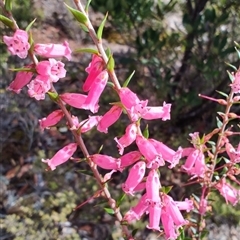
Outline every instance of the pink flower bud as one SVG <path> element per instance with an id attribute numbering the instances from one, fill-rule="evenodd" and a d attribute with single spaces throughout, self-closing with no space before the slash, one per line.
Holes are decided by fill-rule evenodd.
<path id="1" fill-rule="evenodd" d="M 163 106 L 164 107 L 146 107 L 145 110 L 141 116 L 142 118 L 147 120 L 158 119 L 163 119 L 161 120 L 165 121 L 170 119 L 170 116 L 171 104 L 166 104 L 164 101 Z"/>
<path id="2" fill-rule="evenodd" d="M 128 177 L 124 184 L 122 186 L 123 191 L 127 194 L 133 195 L 134 188 L 141 182 L 145 174 L 146 165 L 145 162 L 141 161 L 137 163 L 130 169 Z"/>
<path id="3" fill-rule="evenodd" d="M 157 174 L 156 170 L 151 170 L 148 175 L 146 182 L 146 186 L 147 200 L 150 204 L 151 205 L 160 205 L 160 199 L 159 192 L 160 186 L 161 188 L 158 172 Z"/>
<path id="4" fill-rule="evenodd" d="M 84 92 L 88 92 L 99 74 L 103 71 L 104 67 L 104 63 L 101 57 L 97 55 L 93 54 L 92 56 L 92 60 L 88 67 L 86 68 L 86 72 L 89 74 L 83 85 L 83 90 Z"/>
<path id="5" fill-rule="evenodd" d="M 92 113 L 96 113 L 97 112 L 99 107 L 98 104 L 99 99 L 107 83 L 108 79 L 108 75 L 107 71 L 102 71 L 97 77 L 92 85 L 90 89 L 87 97 L 83 107 L 85 109 L 89 109 Z"/>
<path id="6" fill-rule="evenodd" d="M 72 155 L 73 155 L 77 148 L 77 144 L 75 143 L 71 143 L 69 144 L 60 150 L 50 159 L 45 159 L 47 160 L 42 159 L 42 163 L 43 162 L 47 163 L 51 170 L 55 170 L 58 165 L 60 165 L 69 160 Z"/>
<path id="7" fill-rule="evenodd" d="M 171 168 L 175 167 L 178 164 L 180 159 L 181 159 L 182 155 L 182 148 L 180 147 L 177 152 L 173 150 L 161 142 L 157 141 L 154 139 L 149 139 L 149 140 L 153 145 L 159 154 L 161 154 L 164 160 L 172 164 L 168 167 Z"/>
<path id="8" fill-rule="evenodd" d="M 137 131 L 137 127 L 135 123 L 131 124 L 126 128 L 125 133 L 120 139 L 118 139 L 115 137 L 114 139 L 117 143 L 117 145 L 119 149 L 119 154 L 122 155 L 124 151 L 124 148 L 128 146 L 134 142 L 136 138 Z"/>
<path id="9" fill-rule="evenodd" d="M 80 94 L 76 93 L 63 93 L 65 94 L 61 94 L 60 97 L 64 102 L 73 107 L 81 109 L 83 108 L 83 105 L 87 97 L 87 95 Z"/>
<path id="10" fill-rule="evenodd" d="M 47 58 L 65 57 L 70 61 L 71 59 L 71 52 L 72 52 L 67 41 L 63 41 L 65 42 L 62 44 L 35 44 L 34 46 L 34 50 L 37 55 Z"/>
<path id="11" fill-rule="evenodd" d="M 122 108 L 116 105 L 114 105 L 109 111 L 104 114 L 98 125 L 97 130 L 101 132 L 107 133 L 108 131 L 108 127 L 115 123 L 119 118 L 122 112 Z"/>
<path id="12" fill-rule="evenodd" d="M 157 151 L 152 143 L 147 139 L 142 136 L 138 135 L 136 138 L 136 143 L 138 147 L 139 150 L 146 159 L 147 161 L 147 167 L 149 168 L 156 169 L 160 166 L 166 165 L 162 157 Z"/>
<path id="13" fill-rule="evenodd" d="M 28 93 L 30 97 L 34 97 L 37 100 L 41 100 L 45 99 L 45 94 L 50 90 L 51 86 L 49 80 L 50 79 L 46 76 L 36 75 L 38 76 L 27 85 L 29 89 L 28 88 Z"/>
<path id="14" fill-rule="evenodd" d="M 52 82 L 56 82 L 60 79 L 58 78 L 62 78 L 66 76 L 66 71 L 64 68 L 65 64 L 59 61 L 57 61 L 54 59 L 51 58 L 47 61 L 42 61 L 37 64 L 36 69 L 36 70 L 40 75 L 47 76 L 51 79 Z"/>
<path id="15" fill-rule="evenodd" d="M 39 120 L 40 127 L 42 131 L 46 128 L 48 129 L 50 127 L 55 125 L 62 119 L 64 115 L 62 111 L 63 110 L 58 110 L 54 111 L 46 117 Z"/>
<path id="16" fill-rule="evenodd" d="M 98 166 L 104 169 L 115 170 L 119 170 L 120 168 L 120 159 L 114 158 L 110 156 L 99 154 L 93 154 L 95 155 L 91 155 L 91 157 L 90 157 L 93 162 Z"/>
<path id="17" fill-rule="evenodd" d="M 18 94 L 19 94 L 23 87 L 27 85 L 31 80 L 33 76 L 33 72 L 19 71 L 21 72 L 17 72 L 15 79 L 13 80 L 7 89 L 8 90 L 12 91 Z M 24 68 L 28 68 L 32 66 L 29 66 L 31 65 L 27 66 Z"/>
<path id="18" fill-rule="evenodd" d="M 23 59 L 27 57 L 29 48 L 30 48 L 30 44 L 28 42 L 28 34 L 27 32 L 23 30 L 17 29 L 14 34 L 13 37 L 3 36 L 3 40 L 6 45 L 8 46 L 8 50 L 12 55 L 16 55 L 21 58 Z"/>
<path id="19" fill-rule="evenodd" d="M 123 168 L 127 167 L 131 165 L 137 161 L 140 160 L 140 159 L 142 156 L 140 152 L 138 151 L 134 151 L 130 152 L 126 154 L 121 157 L 120 156 L 121 162 L 121 168 Z"/>

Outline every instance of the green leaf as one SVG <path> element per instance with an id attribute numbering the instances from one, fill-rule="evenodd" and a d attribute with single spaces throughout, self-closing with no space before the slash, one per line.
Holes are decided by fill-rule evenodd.
<path id="1" fill-rule="evenodd" d="M 220 129 L 221 128 L 223 124 L 221 120 L 217 117 L 216 116 L 217 123 L 217 127 Z"/>
<path id="2" fill-rule="evenodd" d="M 100 40 L 102 37 L 103 29 L 106 22 L 106 21 L 108 14 L 107 12 L 106 14 L 98 29 L 97 34 L 98 39 Z"/>
<path id="3" fill-rule="evenodd" d="M 90 7 L 91 0 L 88 0 L 88 1 L 85 7 L 85 10 L 88 14 L 89 5 Z"/>
<path id="4" fill-rule="evenodd" d="M 216 90 L 216 92 L 217 92 L 223 96 L 227 98 L 228 98 L 228 95 L 226 93 Z"/>
<path id="5" fill-rule="evenodd" d="M 8 69 L 15 72 L 25 71 L 23 72 L 31 72 L 35 73 L 37 71 L 33 68 L 16 68 L 12 69 Z"/>
<path id="6" fill-rule="evenodd" d="M 143 136 L 147 139 L 149 138 L 149 134 L 148 125 L 147 123 L 146 127 L 143 132 Z"/>
<path id="7" fill-rule="evenodd" d="M 232 75 L 234 74 L 231 74 L 228 70 L 227 72 L 229 77 L 232 83 L 235 79 L 236 78 Z"/>
<path id="8" fill-rule="evenodd" d="M 118 208 L 126 196 L 125 192 L 124 194 L 122 194 L 117 200 L 117 204 L 116 202 Z"/>
<path id="9" fill-rule="evenodd" d="M 25 30 L 28 32 L 36 20 L 36 18 L 31 22 L 30 22 L 28 26 L 27 26 Z"/>
<path id="10" fill-rule="evenodd" d="M 65 5 L 75 18 L 78 22 L 84 25 L 87 23 L 87 17 L 81 12 L 73 8 L 72 8 L 65 3 L 64 3 Z"/>
<path id="11" fill-rule="evenodd" d="M 86 26 L 86 25 L 80 23 L 80 26 L 84 32 L 88 33 L 89 31 L 87 27 Z"/>
<path id="12" fill-rule="evenodd" d="M 76 172 L 79 172 L 88 176 L 94 177 L 93 173 L 91 171 L 83 170 L 76 170 Z"/>
<path id="13" fill-rule="evenodd" d="M 112 71 L 113 71 L 115 66 L 115 62 L 113 57 L 112 54 L 108 60 L 107 66 L 107 70 Z"/>
<path id="14" fill-rule="evenodd" d="M 125 81 L 123 85 L 123 87 L 127 87 L 130 81 L 135 73 L 135 69 L 131 74 Z"/>
<path id="15" fill-rule="evenodd" d="M 80 48 L 82 49 L 78 49 L 73 52 L 76 53 L 89 53 L 98 55 L 99 54 L 98 50 L 90 48 Z"/>
<path id="16" fill-rule="evenodd" d="M 104 208 L 104 209 L 108 214 L 113 215 L 114 214 L 114 210 L 110 208 Z"/>
<path id="17" fill-rule="evenodd" d="M 240 51 L 235 47 L 236 52 L 237 51 L 239 59 L 240 59 Z"/>
<path id="18" fill-rule="evenodd" d="M 106 52 L 107 57 L 110 58 L 111 54 L 112 56 L 110 48 L 107 48 L 105 52 Z"/>
<path id="19" fill-rule="evenodd" d="M 133 238 L 136 234 L 138 230 L 139 229 L 134 229 L 132 232 L 132 233 Z"/>
<path id="20" fill-rule="evenodd" d="M 13 21 L 6 17 L 0 14 L 0 21 L 7 26 L 8 26 L 8 27 L 13 29 L 14 28 L 14 24 Z"/>
<path id="21" fill-rule="evenodd" d="M 165 186 L 161 188 L 161 189 L 163 193 L 168 194 L 171 190 L 173 187 L 174 186 Z"/>
<path id="22" fill-rule="evenodd" d="M 237 71 L 237 68 L 233 65 L 229 63 L 226 62 L 224 63 L 231 67 L 236 71 Z"/>
<path id="23" fill-rule="evenodd" d="M 58 100 L 59 96 L 56 92 L 47 92 L 48 96 L 49 94 L 50 99 L 54 101 L 55 102 Z"/>
<path id="24" fill-rule="evenodd" d="M 4 5 L 6 10 L 10 12 L 11 12 L 12 8 L 12 0 L 5 0 L 5 5 Z"/>

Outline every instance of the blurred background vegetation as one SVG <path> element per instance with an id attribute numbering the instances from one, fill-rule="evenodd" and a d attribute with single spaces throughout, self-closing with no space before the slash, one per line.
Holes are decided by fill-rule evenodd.
<path id="1" fill-rule="evenodd" d="M 143 99 L 149 98 L 151 105 L 160 105 L 165 101 L 172 104 L 171 121 L 164 122 L 158 121 L 145 122 L 149 127 L 151 137 L 159 139 L 175 149 L 180 145 L 184 147 L 188 145 L 188 134 L 194 131 L 199 131 L 201 135 L 216 127 L 216 112 L 223 110 L 214 103 L 198 98 L 199 93 L 219 98 L 216 90 L 229 92 L 229 80 L 226 72 L 228 68 L 225 61 L 239 67 L 238 57 L 234 49 L 234 41 L 240 42 L 240 6 L 238 0 L 173 0 L 169 1 L 151 0 L 121 0 L 117 1 L 107 0 L 92 0 L 91 18 L 96 29 L 105 12 L 109 12 L 108 23 L 104 31 L 105 44 L 113 47 L 113 51 L 116 62 L 116 71 L 122 83 L 135 69 L 136 72 L 129 86 Z M 41 159 L 51 157 L 55 152 L 72 139 L 64 126 L 64 122 L 57 127 L 41 133 L 38 128 L 38 120 L 57 108 L 48 98 L 43 102 L 36 102 L 26 96 L 26 90 L 17 96 L 5 91 L 15 75 L 7 69 L 17 66 L 23 66 L 28 60 L 21 61 L 7 53 L 5 45 L 1 44 L 0 72 L 1 126 L 0 130 L 1 172 L 1 217 L 3 230 L 0 239 L 100 239 L 120 239 L 119 227 L 116 227 L 114 218 L 102 209 L 107 206 L 103 199 L 91 198 L 98 187 L 89 173 L 86 164 L 69 162 L 53 172 L 46 172 Z M 40 38 L 43 34 L 57 36 L 60 40 L 68 38 L 74 48 L 85 47 L 92 44 L 87 35 L 81 31 L 71 18 L 64 7 L 63 1 L 33 1 L 14 1 L 13 13 L 20 27 L 24 27 L 37 16 L 33 37 Z M 66 63 L 68 70 L 68 77 L 56 85 L 59 92 L 78 92 L 85 77 L 84 69 L 88 64 L 91 56 L 77 55 L 71 63 Z M 123 133 L 127 123 L 126 118 L 109 129 L 110 139 L 94 130 L 85 137 L 90 153 L 95 153 L 103 143 L 103 153 L 117 156 L 117 150 L 110 138 Z M 180 182 L 187 179 L 176 170 L 171 172 L 164 168 L 162 172 L 162 185 L 173 186 L 171 193 L 176 200 L 189 197 L 195 188 L 182 188 Z M 240 207 L 232 208 L 223 203 L 221 197 L 213 195 L 214 209 L 219 214 L 210 216 L 211 221 L 227 222 L 235 224 L 239 223 Z M 115 197 L 120 197 L 119 190 L 128 173 L 121 175 L 115 175 L 109 186 Z M 102 105 L 101 114 L 109 108 L 107 102 L 117 100 L 111 93 L 111 89 L 107 89 L 101 100 Z M 150 235 L 143 225 L 136 225 L 140 228 L 139 239 L 146 239 Z M 127 211 L 130 205 L 136 200 L 129 198 L 122 204 L 123 212 Z M 84 119 L 88 114 L 82 111 L 73 111 L 74 114 Z M 90 200 L 78 210 L 73 211 L 74 207 L 90 199 Z M 11 32 L 0 24 L 2 35 Z M 236 107 L 235 112 L 240 115 L 240 109 Z M 46 42 L 52 40 L 43 38 Z M 80 151 L 76 156 L 81 157 Z M 72 1 L 66 1 L 69 5 Z M 67 83 L 68 89 L 64 89 Z M 123 45 L 125 50 L 121 51 Z"/>

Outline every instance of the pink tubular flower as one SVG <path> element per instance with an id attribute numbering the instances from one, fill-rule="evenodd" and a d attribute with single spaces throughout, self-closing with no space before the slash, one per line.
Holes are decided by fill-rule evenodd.
<path id="1" fill-rule="evenodd" d="M 99 74 L 94 82 L 91 87 L 83 107 L 85 109 L 89 109 L 92 113 L 96 113 L 97 112 L 99 107 L 98 104 L 99 99 L 107 83 L 108 79 L 108 75 L 107 71 L 104 70 Z"/>
<path id="2" fill-rule="evenodd" d="M 132 120 L 133 121 L 137 121 L 141 116 L 145 110 L 146 105 L 147 107 L 148 100 L 143 101 L 139 100 L 139 99 L 136 94 L 126 87 L 124 87 L 119 90 L 119 96 L 122 103 L 124 105 Z"/>
<path id="3" fill-rule="evenodd" d="M 149 206 L 148 205 L 146 202 L 147 195 L 145 193 L 141 198 L 136 206 L 131 208 L 125 215 L 123 219 L 123 221 L 128 221 L 126 222 L 130 223 L 135 220 L 140 220 L 140 219 L 145 212 L 147 211 Z"/>
<path id="4" fill-rule="evenodd" d="M 159 228 L 160 223 L 161 211 L 161 207 L 158 205 L 150 205 L 148 209 L 149 213 L 149 224 L 147 226 L 148 229 L 157 230 L 155 231 L 160 231 L 160 226 Z"/>
<path id="5" fill-rule="evenodd" d="M 187 159 L 185 163 L 182 167 L 182 169 L 186 171 L 188 174 L 196 176 L 203 177 L 206 170 L 205 162 L 205 158 L 203 153 L 198 149 L 190 148 L 185 148 L 187 149 L 183 149 L 183 156 L 186 155 L 188 156 Z"/>
<path id="6" fill-rule="evenodd" d="M 133 191 L 136 186 L 141 182 L 145 174 L 146 166 L 145 162 L 141 161 L 137 163 L 130 169 L 128 177 L 124 184 L 122 186 L 123 191 L 127 194 L 133 195 Z"/>
<path id="7" fill-rule="evenodd" d="M 93 54 L 91 64 L 90 62 L 89 66 L 85 69 L 88 74 L 89 74 L 83 85 L 83 90 L 84 92 L 88 92 L 99 74 L 103 71 L 104 67 L 104 63 L 101 57 L 97 55 Z"/>
<path id="8" fill-rule="evenodd" d="M 147 168 L 156 169 L 160 166 L 166 165 L 162 157 L 157 151 L 152 143 L 147 139 L 142 136 L 138 135 L 136 138 L 136 143 L 138 147 L 139 150 L 146 159 L 147 161 Z"/>
<path id="9" fill-rule="evenodd" d="M 142 156 L 140 152 L 138 151 L 133 151 L 131 152 L 130 152 L 126 154 L 121 157 L 120 156 L 121 162 L 121 168 L 124 168 L 129 166 L 138 161 Z"/>
<path id="10" fill-rule="evenodd" d="M 89 118 L 84 120 L 83 121 L 79 123 L 79 125 L 81 128 L 81 133 L 84 133 L 90 130 L 94 127 L 97 126 L 102 117 L 100 116 L 89 116 Z"/>
<path id="11" fill-rule="evenodd" d="M 240 198 L 240 190 L 238 190 L 233 187 L 229 184 L 227 183 L 225 178 L 222 178 L 215 186 L 215 188 L 219 190 L 220 194 L 224 197 L 227 203 L 229 202 L 234 206 L 239 202 Z"/>
<path id="12" fill-rule="evenodd" d="M 76 93 L 63 93 L 65 94 L 61 94 L 60 97 L 64 102 L 73 107 L 81 109 L 83 108 L 83 105 L 87 97 L 87 95 L 80 94 Z"/>
<path id="13" fill-rule="evenodd" d="M 47 160 L 42 159 L 42 163 L 43 162 L 47 163 L 51 170 L 55 170 L 58 165 L 60 165 L 69 160 L 72 155 L 73 155 L 77 148 L 77 144 L 75 143 L 71 143 L 69 144 L 60 150 L 50 159 L 45 159 Z"/>
<path id="14" fill-rule="evenodd" d="M 21 72 L 17 72 L 15 79 L 13 80 L 7 89 L 8 90 L 12 91 L 18 94 L 19 94 L 23 87 L 27 85 L 31 80 L 33 76 L 33 72 L 19 71 Z M 27 68 L 31 66 L 29 66 L 24 67 Z"/>
<path id="15" fill-rule="evenodd" d="M 119 149 L 119 154 L 122 155 L 124 151 L 124 148 L 128 146 L 134 142 L 136 138 L 137 131 L 137 127 L 135 123 L 131 124 L 126 128 L 125 133 L 120 139 L 118 139 L 115 137 L 114 139 L 117 143 L 117 145 Z"/>
<path id="16" fill-rule="evenodd" d="M 90 156 L 91 160 L 98 166 L 104 169 L 113 170 L 119 170 L 120 168 L 120 159 L 114 158 L 110 156 L 99 154 L 95 154 Z"/>
<path id="17" fill-rule="evenodd" d="M 161 142 L 157 141 L 154 139 L 149 139 L 149 140 L 153 145 L 157 151 L 158 153 L 162 155 L 163 159 L 171 164 L 169 167 L 169 168 L 173 168 L 174 167 L 178 164 L 180 159 L 181 159 L 182 155 L 182 149 L 180 146 L 177 152 L 173 150 Z"/>
<path id="18" fill-rule="evenodd" d="M 184 219 L 177 205 L 173 199 L 168 195 L 167 194 L 163 194 L 162 199 L 163 204 L 165 207 L 166 211 L 171 217 L 173 221 L 177 228 L 182 226 L 188 223 L 188 221 Z"/>
<path id="19" fill-rule="evenodd" d="M 62 44 L 35 44 L 34 46 L 34 50 L 37 55 L 47 58 L 65 57 L 70 61 L 71 59 L 71 54 L 72 52 L 67 41 L 63 41 L 65 42 Z"/>
<path id="20" fill-rule="evenodd" d="M 116 105 L 114 105 L 109 111 L 104 114 L 98 125 L 97 130 L 101 132 L 107 133 L 108 131 L 108 127 L 115 123 L 119 118 L 122 112 L 122 108 Z"/>
<path id="21" fill-rule="evenodd" d="M 50 85 L 49 78 L 46 76 L 36 75 L 38 76 L 27 85 L 29 89 L 28 88 L 28 93 L 30 97 L 34 97 L 37 100 L 41 100 L 45 99 L 45 94 L 49 91 L 51 87 Z"/>
<path id="22" fill-rule="evenodd" d="M 40 127 L 42 131 L 46 128 L 48 129 L 50 127 L 55 125 L 62 119 L 64 115 L 62 111 L 63 110 L 58 110 L 54 111 L 46 117 L 39 120 Z"/>
<path id="23" fill-rule="evenodd" d="M 17 29 L 14 34 L 13 37 L 3 36 L 3 40 L 6 45 L 8 46 L 8 50 L 12 55 L 16 55 L 21 58 L 23 59 L 27 57 L 29 48 L 30 48 L 30 44 L 28 42 L 28 34 L 27 32 L 23 30 Z"/>
<path id="24" fill-rule="evenodd" d="M 159 192 L 160 186 L 161 188 L 158 172 L 157 174 L 156 170 L 151 170 L 148 175 L 147 177 L 146 184 L 146 188 L 147 200 L 150 204 L 152 206 L 156 205 L 160 206 L 160 199 Z"/>
<path id="25" fill-rule="evenodd" d="M 38 63 L 36 67 L 36 72 L 37 70 L 38 74 L 45 76 L 49 76 L 52 82 L 56 82 L 60 79 L 58 78 L 62 78 L 66 76 L 66 71 L 64 68 L 65 64 L 60 61 L 56 61 L 55 59 L 51 58 L 47 61 L 42 61 Z"/>
<path id="26" fill-rule="evenodd" d="M 179 210 L 184 210 L 188 212 L 189 212 L 194 209 L 193 202 L 193 201 L 186 198 L 185 201 L 175 201 L 175 203 L 177 206 Z"/>
<path id="27" fill-rule="evenodd" d="M 164 102 L 162 107 L 146 107 L 145 110 L 141 116 L 142 118 L 147 120 L 158 119 L 162 119 L 163 121 L 170 120 L 170 116 L 171 104 L 167 104 Z"/>
<path id="28" fill-rule="evenodd" d="M 173 220 L 170 215 L 166 210 L 165 208 L 162 208 L 161 216 L 161 220 L 164 230 L 165 235 L 167 240 L 173 240 L 177 239 L 178 235 L 176 232 L 176 228 L 175 228 Z"/>
<path id="29" fill-rule="evenodd" d="M 226 143 L 225 145 L 226 147 L 226 151 L 229 157 L 231 162 L 234 163 L 239 163 L 240 161 L 240 141 L 237 148 L 238 149 L 234 149 L 234 148 L 230 143 Z"/>
<path id="30" fill-rule="evenodd" d="M 230 85 L 232 89 L 233 93 L 240 93 L 240 70 L 238 70 L 235 74 L 233 83 L 231 84 Z"/>

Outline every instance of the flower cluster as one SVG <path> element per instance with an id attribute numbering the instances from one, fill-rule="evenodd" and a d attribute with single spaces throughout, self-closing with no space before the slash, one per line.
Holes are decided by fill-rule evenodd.
<path id="1" fill-rule="evenodd" d="M 117 157 L 110 156 L 99 153 L 93 154 L 83 153 L 95 172 L 96 166 L 110 171 L 103 177 L 99 178 L 102 185 L 111 179 L 113 173 L 129 170 L 128 176 L 122 186 L 122 190 L 126 195 L 135 196 L 137 192 L 142 191 L 142 195 L 137 204 L 124 214 L 122 222 L 129 223 L 141 219 L 144 214 L 148 215 L 149 222 L 147 228 L 161 232 L 161 225 L 167 239 L 176 239 L 179 234 L 178 228 L 188 224 L 180 211 L 191 211 L 193 207 L 193 201 L 186 198 L 185 201 L 176 201 L 163 190 L 160 181 L 161 167 L 167 165 L 169 169 L 176 167 L 182 158 L 186 158 L 181 166 L 181 170 L 191 176 L 191 179 L 196 179 L 202 186 L 202 194 L 198 206 L 199 214 L 204 215 L 207 209 L 207 195 L 211 189 L 217 189 L 227 202 L 236 205 L 240 198 L 240 191 L 227 182 L 227 178 L 234 180 L 239 171 L 235 164 L 240 164 L 240 142 L 236 148 L 230 143 L 229 138 L 232 134 L 230 130 L 221 127 L 200 139 L 198 132 L 190 134 L 192 147 L 179 147 L 176 151 L 154 138 L 149 138 L 148 134 L 142 133 L 141 126 L 142 119 L 149 121 L 159 119 L 165 121 L 170 119 L 171 104 L 164 102 L 162 106 L 148 106 L 148 100 L 142 100 L 126 86 L 122 87 L 115 83 L 113 89 L 119 101 L 112 104 L 109 110 L 104 115 L 96 115 L 100 109 L 99 100 L 107 84 L 109 77 L 113 73 L 103 56 L 104 52 L 99 51 L 94 53 L 91 61 L 86 69 L 88 75 L 82 87 L 83 93 L 72 93 L 68 92 L 58 95 L 53 85 L 66 75 L 65 63 L 56 59 L 64 57 L 70 61 L 72 52 L 67 41 L 62 44 L 33 44 L 26 31 L 17 29 L 12 37 L 4 36 L 3 41 L 7 46 L 10 53 L 24 59 L 29 55 L 33 60 L 33 64 L 28 65 L 18 71 L 15 78 L 7 89 L 19 94 L 23 87 L 27 86 L 29 96 L 38 100 L 44 100 L 46 93 L 56 94 L 56 102 L 62 108 L 52 112 L 47 116 L 39 120 L 39 124 L 42 131 L 58 124 L 66 116 L 68 129 L 72 131 L 76 141 L 68 144 L 61 149 L 50 159 L 41 160 L 47 164 L 49 169 L 53 170 L 70 159 L 81 144 L 78 137 L 96 127 L 97 131 L 107 134 L 110 127 L 121 118 L 121 114 L 127 114 L 129 123 L 122 135 L 114 138 L 115 143 L 119 153 Z M 230 108 L 233 103 L 239 102 L 240 84 L 240 70 L 232 75 L 233 80 L 230 86 L 232 90 L 232 98 L 222 99 L 215 99 L 202 95 L 202 97 L 215 101 Z M 218 178 L 214 179 L 214 175 L 218 154 L 227 153 L 228 159 L 225 165 L 228 170 Z M 88 110 L 93 114 L 81 121 L 67 110 L 66 105 L 79 109 Z M 208 142 L 212 136 L 220 132 L 217 145 L 211 152 L 208 146 Z M 230 118 L 240 118 L 238 115 L 228 112 L 223 117 L 222 126 L 226 126 Z M 133 144 L 137 150 L 126 152 L 126 148 Z M 44 60 L 38 61 L 35 55 L 39 56 Z"/>

